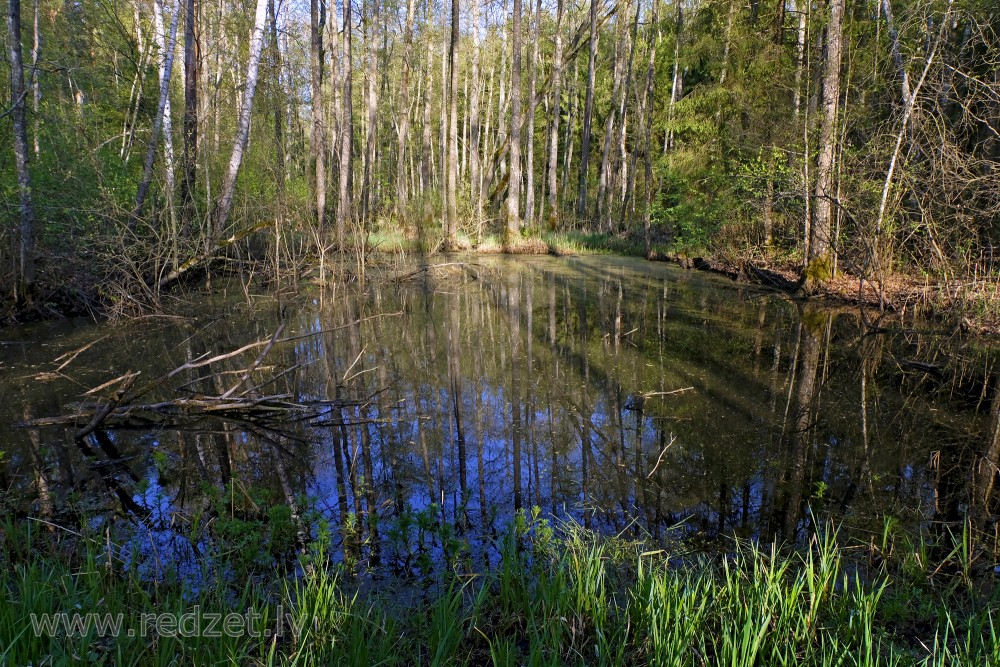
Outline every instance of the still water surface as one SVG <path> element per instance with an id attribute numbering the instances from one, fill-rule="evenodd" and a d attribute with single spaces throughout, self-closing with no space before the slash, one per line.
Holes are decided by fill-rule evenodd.
<path id="1" fill-rule="evenodd" d="M 489 541 L 518 508 L 532 508 L 600 530 L 658 537 L 679 531 L 709 544 L 717 535 L 800 539 L 816 515 L 834 517 L 855 531 L 877 530 L 887 515 L 914 526 L 996 515 L 1000 365 L 988 340 L 962 340 L 919 325 L 867 334 L 857 312 L 826 310 L 703 274 L 625 258 L 435 257 L 438 268 L 421 269 L 421 263 L 373 271 L 364 290 L 313 291 L 286 301 L 216 292 L 199 298 L 186 319 L 147 319 L 118 326 L 80 321 L 39 324 L 0 331 L 0 483 L 5 511 L 68 525 L 84 520 L 108 525 L 139 567 L 203 555 L 213 537 L 212 511 L 224 494 L 287 501 L 308 532 L 328 523 L 335 550 L 350 544 L 356 561 L 408 569 L 423 526 L 450 525 L 474 550 Z M 16 428 L 20 420 L 70 413 L 85 391 L 131 370 L 151 379 L 205 353 L 220 354 L 271 337 L 282 323 L 289 341 L 275 345 L 249 380 L 259 394 L 282 394 L 291 402 L 336 401 L 334 407 L 270 427 L 197 415 L 98 430 L 75 442 L 68 427 Z M 207 367 L 183 372 L 143 401 L 222 394 L 260 353 L 260 347 Z M 64 354 L 94 343 L 61 368 Z"/>

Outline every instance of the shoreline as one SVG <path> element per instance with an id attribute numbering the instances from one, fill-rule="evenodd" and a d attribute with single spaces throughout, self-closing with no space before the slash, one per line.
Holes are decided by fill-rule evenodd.
<path id="1" fill-rule="evenodd" d="M 801 295 L 798 264 L 792 259 L 733 262 L 708 254 L 664 251 L 656 247 L 647 255 L 640 242 L 632 239 L 601 234 L 565 232 L 522 238 L 513 245 L 501 242 L 495 235 L 489 235 L 477 242 L 463 237 L 455 248 L 444 250 L 439 244 L 429 248 L 419 240 L 400 236 L 386 237 L 371 232 L 367 239 L 365 255 L 390 255 L 400 253 L 421 253 L 431 255 L 461 252 L 476 255 L 546 255 L 556 257 L 588 255 L 608 255 L 639 258 L 652 262 L 666 262 L 687 270 L 701 271 L 772 290 L 798 302 L 851 307 L 877 311 L 875 319 L 881 319 L 881 312 L 936 321 L 952 331 L 982 336 L 1000 336 L 1000 281 L 981 280 L 922 281 L 905 274 L 889 274 L 882 283 L 863 279 L 842 270 L 821 285 L 817 293 L 809 296 Z M 110 317 L 113 305 L 101 302 L 102 286 L 76 274 L 72 279 L 54 285 L 42 285 L 38 299 L 27 308 L 5 303 L 0 311 L 0 329 L 30 322 L 86 316 L 97 319 Z M 314 268 L 315 260 L 305 270 Z"/>

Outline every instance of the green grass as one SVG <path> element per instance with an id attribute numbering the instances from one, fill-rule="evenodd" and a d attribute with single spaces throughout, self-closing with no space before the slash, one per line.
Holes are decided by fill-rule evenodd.
<path id="1" fill-rule="evenodd" d="M 101 538 L 60 540 L 30 524 L 5 524 L 0 577 L 0 665 L 63 664 L 84 660 L 131 665 L 206 664 L 349 665 L 730 665 L 846 665 L 1000 665 L 996 584 L 967 578 L 966 537 L 955 535 L 954 546 L 939 567 L 926 568 L 927 543 L 910 541 L 887 529 L 873 561 L 852 556 L 831 526 L 817 532 L 808 547 L 795 551 L 739 541 L 723 557 L 693 556 L 677 544 L 666 551 L 644 542 L 597 536 L 572 523 L 554 528 L 536 515 L 519 517 L 496 542 L 494 565 L 474 573 L 467 559 L 405 589 L 378 579 L 363 586 L 315 545 L 299 559 L 298 575 L 220 576 L 221 569 L 203 572 L 197 589 L 180 578 L 152 583 L 108 560 L 105 542 Z M 288 614 L 282 637 L 100 637 L 93 628 L 79 636 L 36 637 L 29 615 L 59 611 L 123 613 L 130 628 L 140 613 L 189 612 L 197 606 L 201 613 L 259 613 L 259 628 L 274 628 L 276 613 Z"/>
<path id="2" fill-rule="evenodd" d="M 547 243 L 554 254 L 614 254 L 640 257 L 646 255 L 642 239 L 601 233 L 570 231 L 568 232 L 547 232 L 542 234 L 541 238 Z"/>

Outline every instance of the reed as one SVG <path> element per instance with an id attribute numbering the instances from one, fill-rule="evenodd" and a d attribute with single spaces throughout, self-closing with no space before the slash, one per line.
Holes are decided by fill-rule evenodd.
<path id="1" fill-rule="evenodd" d="M 464 563 L 442 564 L 432 579 L 408 586 L 354 576 L 319 549 L 287 576 L 252 576 L 240 582 L 215 570 L 202 572 L 195 587 L 178 580 L 149 581 L 111 559 L 101 539 L 79 538 L 72 551 L 51 549 L 32 523 L 4 523 L 0 580 L 0 665 L 65 664 L 82 660 L 131 665 L 218 664 L 313 665 L 651 665 L 655 667 L 781 665 L 851 666 L 890 665 L 1000 665 L 1000 641 L 995 610 L 1000 593 L 993 578 L 977 578 L 972 567 L 974 542 L 967 531 L 945 534 L 951 548 L 935 547 L 951 564 L 915 569 L 912 562 L 936 551 L 921 540 L 902 541 L 884 532 L 877 563 L 861 557 L 831 525 L 819 527 L 807 545 L 799 549 L 740 541 L 717 556 L 691 554 L 680 544 L 654 549 L 644 542 L 598 536 L 571 522 L 554 527 L 536 514 L 519 516 L 496 541 L 492 564 L 473 574 Z M 196 608 L 200 614 L 256 614 L 257 634 L 128 636 L 141 614 L 190 614 Z M 30 614 L 92 612 L 124 615 L 123 631 L 111 637 L 93 625 L 74 633 L 35 634 Z"/>

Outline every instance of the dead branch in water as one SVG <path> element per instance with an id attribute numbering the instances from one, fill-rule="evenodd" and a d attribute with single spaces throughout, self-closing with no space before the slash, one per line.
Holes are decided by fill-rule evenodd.
<path id="1" fill-rule="evenodd" d="M 289 368 L 284 368 L 257 383 L 248 382 L 255 372 L 259 372 L 268 353 L 279 343 L 291 342 L 353 326 L 374 318 L 402 314 L 390 313 L 366 317 L 346 325 L 281 338 L 285 325 L 281 325 L 270 338 L 253 342 L 230 351 L 214 355 L 207 352 L 179 366 L 133 391 L 132 386 L 141 373 L 130 371 L 81 393 L 87 399 L 74 405 L 72 411 L 61 415 L 28 419 L 17 424 L 23 428 L 58 426 L 76 428 L 73 437 L 79 441 L 99 429 L 142 427 L 177 427 L 196 419 L 213 418 L 271 431 L 299 422 L 316 420 L 332 410 L 365 403 L 371 397 L 355 400 L 300 400 L 290 393 L 261 394 L 259 389 L 302 365 L 298 363 Z M 174 388 L 174 392 L 190 394 L 183 397 L 145 403 L 138 400 L 186 371 L 213 365 L 259 348 L 264 348 L 249 365 L 242 369 L 213 371 L 200 380 L 221 375 L 236 375 L 239 379 L 226 390 L 211 395 L 192 391 L 189 387 L 196 381 L 187 381 Z M 93 397 L 113 387 L 111 396 Z"/>

